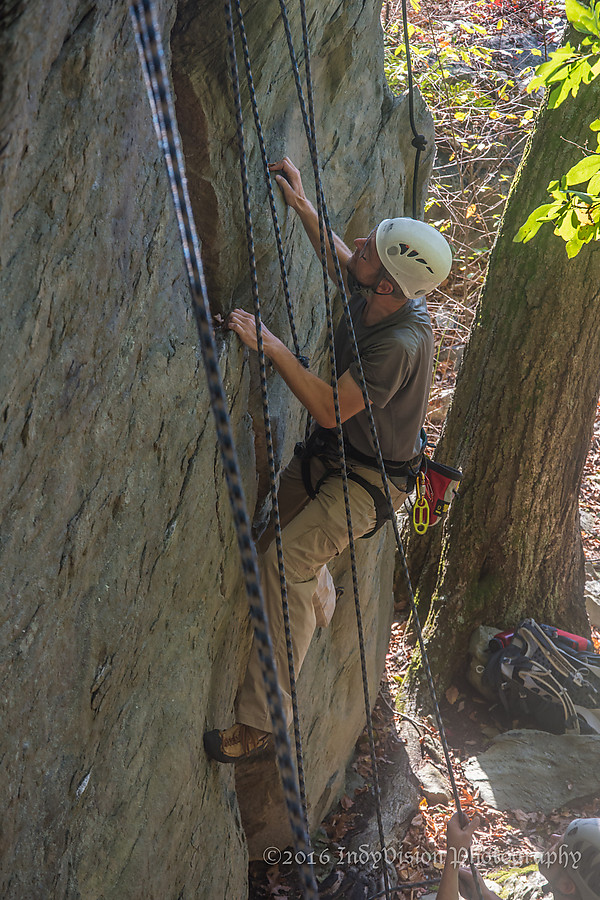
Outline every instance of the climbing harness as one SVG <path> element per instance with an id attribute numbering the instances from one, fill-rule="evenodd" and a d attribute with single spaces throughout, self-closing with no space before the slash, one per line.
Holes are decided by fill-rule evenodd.
<path id="1" fill-rule="evenodd" d="M 203 360 L 236 530 L 252 624 L 258 651 L 273 728 L 275 750 L 294 843 L 298 859 L 309 860 L 310 844 L 299 794 L 277 677 L 260 584 L 258 565 L 227 408 L 227 401 L 220 373 L 197 235 L 187 188 L 184 163 L 171 92 L 167 76 L 163 49 L 152 0 L 136 0 L 130 8 L 136 41 L 159 146 L 163 151 L 175 207 L 192 298 L 192 306 L 198 330 Z M 305 897 L 318 898 L 318 889 L 312 867 L 306 863 L 298 863 Z"/>
<path id="2" fill-rule="evenodd" d="M 306 442 L 296 444 L 294 454 L 301 459 L 301 476 L 306 491 L 310 499 L 315 499 L 322 485 L 330 476 L 341 476 L 341 468 L 337 463 L 337 443 L 333 431 L 317 427 Z M 370 538 L 392 517 L 385 495 L 381 489 L 350 467 L 347 473 L 348 479 L 360 485 L 372 498 L 376 515 L 375 525 L 368 533 L 361 535 L 362 539 Z M 389 476 L 404 479 L 406 493 L 411 493 L 417 481 L 417 475 L 423 456 L 422 452 L 408 462 L 395 462 L 383 460 Z M 344 435 L 344 447 L 347 461 L 369 468 L 377 469 L 377 462 L 375 458 L 362 453 L 352 446 Z M 324 473 L 315 484 L 312 483 L 311 468 L 311 459 L 317 457 L 324 467 Z"/>

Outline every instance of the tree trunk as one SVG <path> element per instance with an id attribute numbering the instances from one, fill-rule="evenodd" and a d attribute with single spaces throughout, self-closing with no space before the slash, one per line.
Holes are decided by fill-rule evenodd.
<path id="1" fill-rule="evenodd" d="M 597 81 L 555 110 L 543 109 L 512 188 L 493 252 L 479 306 L 436 459 L 462 468 L 464 475 L 459 498 L 453 503 L 443 535 L 434 533 L 427 541 L 414 536 L 409 553 L 411 571 L 420 574 L 417 594 L 433 669 L 443 687 L 464 667 L 470 633 L 480 624 L 511 627 L 527 616 L 589 634 L 584 601 L 584 562 L 579 523 L 578 496 L 585 459 L 590 445 L 600 386 L 600 307 L 600 251 L 597 244 L 586 246 L 574 260 L 568 260 L 563 242 L 546 224 L 530 244 L 514 244 L 513 237 L 532 209 L 544 200 L 546 186 L 582 157 L 580 149 L 591 136 L 588 125 L 597 115 L 600 88 Z"/>

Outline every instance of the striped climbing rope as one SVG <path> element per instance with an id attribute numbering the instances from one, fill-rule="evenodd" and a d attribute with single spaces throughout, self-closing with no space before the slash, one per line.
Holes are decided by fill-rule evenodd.
<path id="1" fill-rule="evenodd" d="M 230 0 L 226 0 L 225 4 L 231 75 L 236 117 L 237 136 L 251 284 L 254 305 L 262 403 L 268 463 L 277 557 L 291 695 L 299 789 L 306 829 L 308 833 L 308 822 L 303 757 L 296 686 L 296 680 L 282 539 L 280 513 L 277 492 L 277 481 L 268 398 L 265 358 L 262 335 L 262 321 L 249 194 L 249 190 L 239 78 L 236 56 L 233 20 Z M 281 263 L 282 278 L 295 345 L 299 356 L 297 340 L 282 247 L 261 124 L 255 94 L 242 12 L 239 0 L 234 0 L 244 55 L 245 65 L 252 103 L 255 126 L 261 149 L 261 155 L 270 197 L 273 221 Z"/>
<path id="2" fill-rule="evenodd" d="M 197 326 L 205 371 L 235 526 L 253 627 L 273 726 L 275 750 L 297 858 L 308 860 L 310 850 L 291 752 L 261 590 L 256 552 L 251 534 L 251 525 L 246 506 L 227 408 L 227 402 L 219 368 L 208 298 L 193 215 L 187 189 L 184 163 L 170 86 L 167 76 L 163 48 L 152 0 L 137 0 L 129 7 L 158 142 L 164 156 L 176 212 L 191 293 L 192 306 Z M 305 897 L 318 899 L 318 889 L 311 866 L 306 862 L 298 865 Z"/>

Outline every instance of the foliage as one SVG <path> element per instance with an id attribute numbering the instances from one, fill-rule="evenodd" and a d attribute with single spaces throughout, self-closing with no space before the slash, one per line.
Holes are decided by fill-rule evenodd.
<path id="1" fill-rule="evenodd" d="M 596 133 L 596 153 L 587 154 L 558 180 L 553 180 L 547 187 L 551 202 L 540 205 L 531 214 L 515 236 L 514 241 L 525 243 L 534 237 L 545 222 L 555 222 L 554 233 L 564 239 L 569 258 L 576 256 L 584 244 L 600 239 L 600 118 L 590 124 L 591 131 Z M 591 0 L 589 8 L 576 0 L 566 0 L 566 10 L 569 21 L 575 30 L 585 36 L 575 48 L 569 42 L 551 55 L 551 59 L 539 66 L 529 88 L 535 90 L 544 86 L 549 89 L 548 106 L 555 109 L 570 97 L 576 97 L 581 85 L 588 85 L 600 75 L 600 0 Z"/>
<path id="2" fill-rule="evenodd" d="M 459 359 L 472 322 L 489 255 L 512 180 L 534 120 L 539 97 L 527 94 L 526 85 L 534 70 L 527 62 L 538 62 L 549 44 L 556 45 L 565 22 L 564 4 L 550 0 L 453 0 L 453 4 L 416 0 L 409 5 L 409 35 L 414 81 L 431 110 L 435 125 L 436 155 L 426 207 L 426 220 L 447 234 L 453 248 L 454 264 L 449 281 L 428 298 L 438 347 L 428 429 L 434 441 L 438 435 Z M 391 0 L 383 5 L 387 79 L 393 91 L 400 94 L 407 90 L 407 71 L 401 1 Z"/>

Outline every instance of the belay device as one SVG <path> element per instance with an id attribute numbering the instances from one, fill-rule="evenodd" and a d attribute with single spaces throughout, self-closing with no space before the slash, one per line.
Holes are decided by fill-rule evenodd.
<path id="1" fill-rule="evenodd" d="M 416 492 L 417 496 L 413 509 L 413 524 L 416 532 L 421 535 L 425 534 L 428 528 L 436 524 L 442 516 L 446 514 L 463 476 L 461 471 L 455 468 L 438 463 L 424 456 L 422 465 L 416 481 Z"/>

